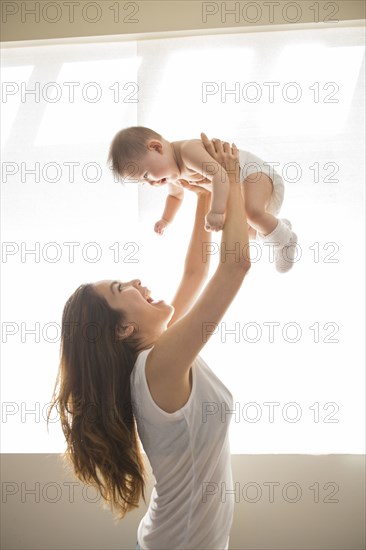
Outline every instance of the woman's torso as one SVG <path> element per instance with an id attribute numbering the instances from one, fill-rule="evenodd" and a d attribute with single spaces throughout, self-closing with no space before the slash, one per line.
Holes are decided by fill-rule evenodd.
<path id="1" fill-rule="evenodd" d="M 139 354 L 131 375 L 131 399 L 139 436 L 152 468 L 156 483 L 152 493 L 148 510 L 139 525 L 138 538 L 142 550 L 158 549 L 201 549 L 206 548 L 222 550 L 226 547 L 233 516 L 234 498 L 232 494 L 222 503 L 221 492 L 224 488 L 228 496 L 233 488 L 230 451 L 228 435 L 231 414 L 227 412 L 233 409 L 232 395 L 199 355 L 191 366 L 192 386 L 187 402 L 172 414 L 161 409 L 154 400 L 149 390 L 145 369 L 150 347 Z"/>

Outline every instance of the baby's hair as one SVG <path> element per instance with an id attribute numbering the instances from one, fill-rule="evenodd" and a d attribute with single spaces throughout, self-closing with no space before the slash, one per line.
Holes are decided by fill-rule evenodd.
<path id="1" fill-rule="evenodd" d="M 110 146 L 108 158 L 108 162 L 111 162 L 110 167 L 114 175 L 118 177 L 124 178 L 128 175 L 133 178 L 135 171 L 135 163 L 147 153 L 146 143 L 151 139 L 156 139 L 163 140 L 162 136 L 150 128 L 139 126 L 126 128 L 118 132 L 113 139 Z"/>

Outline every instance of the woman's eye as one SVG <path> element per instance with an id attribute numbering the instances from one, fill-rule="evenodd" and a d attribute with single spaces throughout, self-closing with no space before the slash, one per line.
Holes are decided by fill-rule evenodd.
<path id="1" fill-rule="evenodd" d="M 122 284 L 119 284 L 118 287 L 118 291 L 121 292 L 122 288 Z"/>

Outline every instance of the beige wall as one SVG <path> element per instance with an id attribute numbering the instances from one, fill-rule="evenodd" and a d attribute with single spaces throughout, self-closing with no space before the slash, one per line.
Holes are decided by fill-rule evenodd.
<path id="1" fill-rule="evenodd" d="M 332 2 L 325 0 L 298 0 L 294 2 L 289 0 L 263 1 L 232 0 L 224 2 L 220 1 L 180 0 L 125 0 L 99 0 L 95 1 L 81 0 L 70 2 L 75 5 L 74 12 L 65 0 L 26 0 L 1 0 L 2 15 L 1 20 L 1 41 L 11 41 L 92 36 L 115 35 L 125 35 L 154 32 L 207 30 L 218 28 L 239 28 L 244 27 L 246 31 L 254 27 L 281 25 L 291 26 L 295 23 L 300 24 L 317 22 L 334 25 L 331 20 L 345 21 L 365 19 L 365 0 L 339 0 Z M 315 11 L 317 5 L 320 12 Z"/>
<path id="2" fill-rule="evenodd" d="M 238 488 L 238 497 L 230 539 L 230 549 L 245 550 L 298 550 L 361 550 L 365 548 L 365 456 L 359 455 L 232 455 L 233 476 Z M 2 494 L 1 515 L 2 519 L 1 548 L 5 550 L 35 549 L 40 550 L 69 550 L 87 549 L 92 550 L 135 549 L 137 525 L 147 508 L 142 504 L 136 511 L 129 513 L 123 521 L 115 525 L 108 510 L 102 510 L 96 499 L 96 491 L 90 487 L 83 495 L 82 485 L 63 469 L 59 455 L 48 454 L 4 454 L 2 458 Z M 269 496 L 269 483 L 275 484 L 273 498 Z M 148 503 L 152 487 L 151 475 L 146 498 Z M 73 493 L 70 487 L 75 482 Z"/>

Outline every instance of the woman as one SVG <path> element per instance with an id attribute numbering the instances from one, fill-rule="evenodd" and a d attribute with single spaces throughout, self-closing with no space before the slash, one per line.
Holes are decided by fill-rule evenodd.
<path id="1" fill-rule="evenodd" d="M 163 301 L 151 302 L 149 290 L 137 279 L 129 282 L 105 281 L 80 286 L 65 304 L 62 322 L 61 362 L 50 411 L 57 404 L 67 444 L 66 459 L 70 460 L 79 479 L 98 488 L 105 502 L 123 518 L 128 511 L 138 507 L 141 495 L 145 501 L 144 485 L 146 477 L 136 427 L 156 480 L 148 510 L 139 526 L 137 547 L 142 550 L 159 549 L 227 549 L 234 508 L 231 460 L 228 436 L 229 422 L 223 422 L 220 414 L 213 414 L 219 404 L 233 409 L 232 395 L 199 356 L 215 325 L 219 323 L 239 290 L 250 267 L 248 253 L 248 229 L 239 176 L 238 150 L 216 139 L 214 146 L 204 135 L 202 139 L 207 150 L 229 172 L 230 190 L 226 221 L 222 234 L 219 265 L 200 296 L 196 299 L 208 273 L 209 263 L 202 260 L 203 242 L 206 247 L 212 235 L 204 230 L 204 220 L 210 204 L 210 194 L 204 188 L 185 185 L 197 194 L 196 216 L 182 279 L 171 305 Z M 59 382 L 59 390 L 56 398 L 56 387 Z"/>

